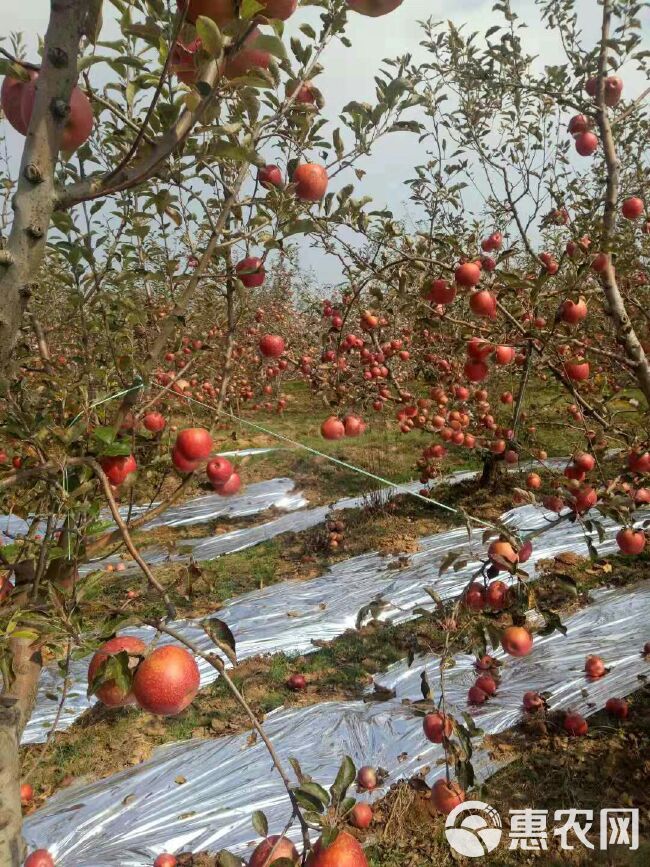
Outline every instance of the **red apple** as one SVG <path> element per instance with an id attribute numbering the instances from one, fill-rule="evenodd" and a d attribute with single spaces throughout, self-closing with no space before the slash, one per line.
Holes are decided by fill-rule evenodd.
<path id="1" fill-rule="evenodd" d="M 489 369 L 485 362 L 471 359 L 469 359 L 465 362 L 463 370 L 465 375 L 470 382 L 480 382 L 487 378 L 489 373 Z"/>
<path id="2" fill-rule="evenodd" d="M 268 189 L 272 187 L 280 188 L 284 185 L 282 173 L 279 167 L 275 165 L 267 165 L 259 169 L 258 174 L 258 180 L 262 186 Z"/>
<path id="3" fill-rule="evenodd" d="M 341 831 L 327 848 L 323 847 L 322 838 L 317 841 L 309 858 L 308 863 L 309 867 L 368 867 L 368 863 L 361 845 L 349 832 Z"/>
<path id="4" fill-rule="evenodd" d="M 209 432 L 203 428 L 187 428 L 179 432 L 176 439 L 175 448 L 187 461 L 199 461 L 208 458 L 213 448 L 213 441 Z"/>
<path id="5" fill-rule="evenodd" d="M 633 220 L 637 219 L 643 215 L 644 211 L 644 203 L 642 199 L 638 197 L 630 197 L 623 201 L 621 209 L 622 214 L 626 219 Z"/>
<path id="6" fill-rule="evenodd" d="M 387 14 L 395 10 L 402 4 L 403 0 L 346 0 L 349 9 L 360 14 L 371 17 L 379 17 Z"/>
<path id="7" fill-rule="evenodd" d="M 641 530 L 635 530 L 628 527 L 619 531 L 616 537 L 616 541 L 622 554 L 629 555 L 639 555 L 644 549 L 646 544 L 645 533 Z"/>
<path id="8" fill-rule="evenodd" d="M 89 665 L 87 678 L 89 686 L 93 681 L 101 666 L 109 657 L 125 650 L 130 656 L 137 657 L 145 656 L 146 648 L 145 643 L 136 637 L 124 636 L 117 636 L 103 644 L 93 656 Z M 120 707 L 136 702 L 132 691 L 123 689 L 113 680 L 108 680 L 102 684 L 95 694 L 100 701 L 108 707 Z"/>
<path id="9" fill-rule="evenodd" d="M 324 196 L 327 190 L 328 182 L 327 172 L 324 166 L 309 163 L 298 165 L 293 174 L 292 181 L 295 187 L 295 193 L 298 199 L 303 201 L 314 202 L 320 201 Z"/>
<path id="10" fill-rule="evenodd" d="M 265 277 L 265 269 L 262 260 L 258 257 L 247 257 L 237 264 L 235 269 L 238 277 L 242 283 L 247 288 L 255 288 L 260 286 L 264 283 Z"/>
<path id="11" fill-rule="evenodd" d="M 476 582 L 472 582 L 463 595 L 463 601 L 466 607 L 474 611 L 481 611 L 485 606 L 485 592 L 483 586 Z"/>
<path id="12" fill-rule="evenodd" d="M 523 706 L 526 711 L 533 711 L 538 710 L 544 707 L 544 700 L 537 692 L 529 691 L 523 695 Z"/>
<path id="13" fill-rule="evenodd" d="M 199 689 L 200 677 L 198 666 L 194 658 L 185 648 L 174 645 L 166 645 L 155 649 L 137 668 L 133 683 L 133 692 L 138 705 L 145 710 L 158 715 L 176 715 L 186 708 L 194 698 Z"/>
<path id="14" fill-rule="evenodd" d="M 490 583 L 486 592 L 486 604 L 495 611 L 501 611 L 506 606 L 507 602 L 508 587 L 504 582 L 497 580 Z"/>
<path id="15" fill-rule="evenodd" d="M 145 415 L 143 419 L 143 425 L 148 431 L 157 433 L 163 431 L 166 425 L 165 417 L 160 412 L 150 412 Z"/>
<path id="16" fill-rule="evenodd" d="M 187 7 L 186 18 L 190 23 L 195 23 L 199 16 L 210 18 L 221 28 L 236 18 L 235 0 L 177 0 L 177 4 L 179 9 Z"/>
<path id="17" fill-rule="evenodd" d="M 306 689 L 307 685 L 306 679 L 304 675 L 297 673 L 293 673 L 295 674 L 290 675 L 286 683 L 287 687 L 295 691 L 300 691 Z"/>
<path id="18" fill-rule="evenodd" d="M 617 698 L 611 698 L 606 701 L 605 708 L 606 712 L 622 720 L 627 718 L 629 711 L 629 705 L 625 699 Z"/>
<path id="19" fill-rule="evenodd" d="M 343 423 L 335 416 L 329 416 L 321 425 L 321 435 L 324 439 L 333 440 L 337 440 L 343 438 L 345 435 L 345 428 Z"/>
<path id="20" fill-rule="evenodd" d="M 163 853 L 156 857 L 154 862 L 153 867 L 175 867 L 178 863 L 177 858 L 173 855 L 169 853 Z"/>
<path id="21" fill-rule="evenodd" d="M 468 703 L 475 705 L 483 704 L 489 697 L 487 693 L 483 691 L 480 687 L 475 685 L 470 687 L 468 691 Z"/>
<path id="22" fill-rule="evenodd" d="M 566 362 L 564 365 L 565 371 L 569 379 L 573 381 L 584 381 L 589 378 L 590 370 L 589 362 L 583 359 L 575 359 L 577 360 Z"/>
<path id="23" fill-rule="evenodd" d="M 104 457 L 100 458 L 99 463 L 106 476 L 112 485 L 116 487 L 122 484 L 130 473 L 134 472 L 137 468 L 136 461 L 132 454 L 128 456 L 120 456 Z"/>
<path id="24" fill-rule="evenodd" d="M 259 14 L 264 16 L 269 19 L 286 20 L 295 12 L 298 5 L 298 0 L 258 0 L 263 7 Z"/>
<path id="25" fill-rule="evenodd" d="M 562 725 L 569 735 L 574 736 L 582 736 L 586 734 L 588 730 L 588 725 L 585 719 L 579 714 L 575 712 L 570 712 L 566 714 Z"/>
<path id="26" fill-rule="evenodd" d="M 432 803 L 436 810 L 445 815 L 461 803 L 465 801 L 465 791 L 454 781 L 447 782 L 444 778 L 436 781 L 433 786 L 431 792 L 431 797 Z"/>
<path id="27" fill-rule="evenodd" d="M 256 48 L 256 43 L 261 34 L 258 28 L 254 28 L 246 38 L 243 45 L 236 53 L 229 57 L 225 65 L 223 75 L 228 79 L 238 78 L 256 69 L 268 69 L 271 61 L 271 57 L 270 53 L 260 48 Z"/>
<path id="28" fill-rule="evenodd" d="M 65 121 L 60 148 L 65 151 L 73 151 L 80 147 L 90 136 L 94 122 L 94 117 L 91 104 L 87 96 L 80 88 L 75 86 L 71 93 L 68 115 Z M 23 123 L 27 129 L 29 125 L 35 100 L 38 76 L 33 81 L 24 85 L 21 98 L 21 110 Z"/>
<path id="29" fill-rule="evenodd" d="M 367 829 L 372 822 L 373 816 L 373 812 L 371 806 L 365 803 L 357 803 L 350 812 L 350 823 L 355 827 L 362 830 Z"/>
<path id="30" fill-rule="evenodd" d="M 196 56 L 202 47 L 201 39 L 198 38 L 189 43 L 184 43 L 179 40 L 175 42 L 171 52 L 170 71 L 181 81 L 189 86 L 195 85 L 198 77 L 198 69 L 196 61 Z"/>
<path id="31" fill-rule="evenodd" d="M 496 297 L 486 290 L 480 290 L 475 292 L 470 296 L 469 305 L 471 310 L 475 315 L 487 318 L 493 318 L 496 316 L 497 302 Z"/>
<path id="32" fill-rule="evenodd" d="M 180 473 L 187 474 L 193 472 L 198 468 L 200 461 L 190 461 L 176 448 L 174 448 L 171 453 L 172 462 L 174 466 Z"/>
<path id="33" fill-rule="evenodd" d="M 48 851 L 44 849 L 39 849 L 32 852 L 27 858 L 24 863 L 24 867 L 56 867 L 54 860 Z"/>
<path id="34" fill-rule="evenodd" d="M 218 485 L 214 484 L 213 487 L 216 493 L 222 496 L 231 496 L 237 493 L 241 487 L 241 478 L 237 472 L 233 472 L 231 476 L 223 483 Z"/>
<path id="35" fill-rule="evenodd" d="M 479 266 L 472 262 L 462 264 L 457 267 L 454 273 L 455 282 L 459 285 L 466 288 L 471 288 L 477 285 L 481 278 L 481 270 Z"/>
<path id="36" fill-rule="evenodd" d="M 437 711 L 428 714 L 424 717 L 423 724 L 423 730 L 426 738 L 433 743 L 442 743 L 444 737 L 451 737 L 453 730 L 453 721 L 442 712 Z"/>
<path id="37" fill-rule="evenodd" d="M 512 625 L 504 630 L 501 637 L 501 643 L 505 652 L 512 656 L 517 657 L 525 656 L 532 650 L 533 644 L 533 637 L 525 627 Z"/>
<path id="38" fill-rule="evenodd" d="M 576 324 L 582 321 L 586 318 L 588 310 L 585 300 L 581 297 L 576 303 L 571 299 L 565 300 L 561 307 L 561 317 L 563 321 L 569 324 Z"/>
<path id="39" fill-rule="evenodd" d="M 294 105 L 317 106 L 322 103 L 322 96 L 318 88 L 310 81 L 290 80 L 286 86 L 286 94 L 288 98 L 294 97 L 293 102 Z"/>
<path id="40" fill-rule="evenodd" d="M 592 156 L 598 148 L 599 142 L 598 138 L 594 133 L 587 131 L 577 135 L 574 140 L 577 153 L 582 156 Z"/>
<path id="41" fill-rule="evenodd" d="M 26 783 L 22 783 L 20 787 L 20 798 L 22 806 L 27 806 L 32 803 L 33 797 L 33 788 L 30 784 Z"/>
<path id="42" fill-rule="evenodd" d="M 431 280 L 427 290 L 427 299 L 437 304 L 448 304 L 452 303 L 456 295 L 456 287 L 443 279 Z"/>
<path id="43" fill-rule="evenodd" d="M 501 571 L 505 570 L 510 571 L 517 565 L 519 558 L 512 545 L 507 541 L 502 539 L 493 541 L 490 545 L 487 553 L 489 558 L 494 566 Z"/>
<path id="44" fill-rule="evenodd" d="M 497 685 L 495 680 L 488 674 L 485 674 L 478 677 L 476 681 L 475 686 L 484 692 L 489 696 L 495 695 L 497 690 Z"/>
<path id="45" fill-rule="evenodd" d="M 269 358 L 279 358 L 285 351 L 285 341 L 281 336 L 269 334 L 265 334 L 260 338 L 259 345 L 259 349 L 262 356 Z"/>
<path id="46" fill-rule="evenodd" d="M 591 655 L 587 657 L 585 664 L 585 672 L 588 678 L 593 679 L 597 679 L 605 675 L 606 671 L 606 667 L 604 661 L 599 656 Z"/>
<path id="47" fill-rule="evenodd" d="M 514 347 L 505 345 L 498 345 L 495 350 L 495 360 L 498 365 L 506 365 L 511 363 L 514 359 L 515 355 L 515 351 Z"/>
<path id="48" fill-rule="evenodd" d="M 21 106 L 22 96 L 26 83 L 34 81 L 38 74 L 35 70 L 26 70 L 26 74 L 30 77 L 25 81 L 7 76 L 3 80 L 2 86 L 0 90 L 0 104 L 7 120 L 11 126 L 23 135 L 26 135 L 28 127 L 24 122 L 22 115 Z"/>
<path id="49" fill-rule="evenodd" d="M 583 114 L 579 114 L 572 117 L 568 125 L 568 132 L 574 135 L 583 133 L 589 130 L 590 123 L 588 118 Z"/>
<path id="50" fill-rule="evenodd" d="M 374 790 L 378 784 L 377 775 L 375 769 L 369 766 L 363 766 L 358 771 L 356 780 L 359 788 L 369 791 Z"/>
<path id="51" fill-rule="evenodd" d="M 231 462 L 224 457 L 218 456 L 207 463 L 206 470 L 206 474 L 212 485 L 223 485 L 228 481 L 234 472 L 234 468 Z"/>
<path id="52" fill-rule="evenodd" d="M 300 857 L 298 851 L 293 843 L 287 838 L 280 835 L 272 835 L 263 840 L 254 850 L 248 863 L 248 867 L 269 867 L 276 861 L 283 859 L 287 859 L 295 864 L 299 863 Z"/>
<path id="53" fill-rule="evenodd" d="M 343 420 L 345 431 L 345 435 L 349 437 L 356 437 L 364 433 L 365 429 L 365 425 L 362 419 L 357 416 L 351 414 L 346 416 Z"/>

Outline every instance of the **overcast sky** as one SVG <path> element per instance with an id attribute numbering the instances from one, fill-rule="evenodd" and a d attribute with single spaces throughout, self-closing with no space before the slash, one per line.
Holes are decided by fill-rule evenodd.
<path id="1" fill-rule="evenodd" d="M 325 115 L 335 121 L 340 110 L 349 100 L 372 101 L 374 93 L 374 76 L 383 58 L 411 52 L 415 59 L 425 57 L 418 45 L 422 32 L 417 22 L 429 17 L 453 20 L 457 27 L 463 24 L 470 30 L 484 31 L 491 25 L 493 0 L 467 0 L 454 4 L 438 0 L 405 0 L 394 13 L 375 19 L 350 13 L 348 34 L 354 48 L 348 49 L 339 44 L 332 45 L 322 59 L 326 70 L 317 80 L 326 100 Z M 422 146 L 418 146 L 416 135 L 396 134 L 385 138 L 362 165 L 367 173 L 357 188 L 358 195 L 372 195 L 377 207 L 389 206 L 396 214 L 403 215 L 406 201 L 403 181 L 413 175 L 412 166 L 427 160 Z M 49 0 L 22 0 L 18 3 L 1 0 L 3 8 L 1 19 L 3 36 L 13 31 L 23 31 L 36 59 L 36 37 L 45 33 L 50 5 Z M 534 0 L 512 0 L 512 7 L 529 27 L 523 37 L 526 50 L 539 56 L 540 66 L 562 62 L 563 58 L 557 34 L 539 25 L 539 12 Z M 325 257 L 305 246 L 301 259 L 304 266 L 312 268 L 320 283 L 336 282 L 340 276 L 339 262 Z M 598 36 L 600 10 L 595 0 L 577 0 L 586 45 L 594 44 Z M 287 38 L 303 22 L 318 23 L 319 11 L 315 6 L 298 10 L 288 23 Z M 625 95 L 631 98 L 647 85 L 637 73 L 625 77 Z M 9 129 L 8 138 L 10 153 L 16 164 L 20 157 L 21 137 Z M 115 22 L 106 20 L 101 38 L 110 38 L 115 32 Z M 342 185 L 356 179 L 342 174 L 339 178 Z M 105 17 L 110 17 L 112 7 L 105 2 Z"/>

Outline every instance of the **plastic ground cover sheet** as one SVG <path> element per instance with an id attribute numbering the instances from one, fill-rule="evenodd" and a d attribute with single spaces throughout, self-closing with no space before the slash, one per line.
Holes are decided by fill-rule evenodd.
<path id="1" fill-rule="evenodd" d="M 256 842 L 249 820 L 255 808 L 266 811 L 272 831 L 280 832 L 289 815 L 288 803 L 262 743 L 250 745 L 248 733 L 211 740 L 196 739 L 159 748 L 148 762 L 104 780 L 61 792 L 25 821 L 24 833 L 31 847 L 47 846 L 59 867 L 148 867 L 161 851 L 216 851 L 225 847 L 247 856 Z M 650 665 L 639 651 L 647 637 L 650 614 L 650 584 L 594 593 L 594 603 L 565 621 L 569 633 L 536 638 L 532 654 L 520 659 L 504 658 L 500 690 L 486 705 L 470 710 L 478 725 L 490 734 L 508 729 L 520 719 L 522 694 L 528 690 L 549 691 L 551 708 L 573 708 L 588 716 L 603 705 L 608 697 L 625 695 L 638 686 L 638 675 L 650 672 Z M 385 702 L 326 703 L 306 708 L 277 711 L 267 717 L 265 727 L 284 763 L 293 755 L 299 758 L 304 771 L 325 785 L 331 784 L 342 756 L 350 754 L 356 763 L 380 766 L 390 771 L 389 784 L 429 767 L 428 783 L 445 772 L 438 763 L 443 749 L 424 740 L 420 720 L 401 700 L 419 698 L 420 673 L 425 666 L 436 690 L 437 658 L 418 658 L 410 670 L 401 662 L 375 680 L 398 691 L 395 699 Z M 462 656 L 446 676 L 446 694 L 452 714 L 467 710 L 466 694 L 475 677 L 471 657 Z M 603 679 L 588 682 L 583 671 L 585 657 L 596 650 L 611 669 Z M 479 745 L 476 766 L 483 779 L 495 768 Z M 187 782 L 174 781 L 180 774 Z"/>
<path id="2" fill-rule="evenodd" d="M 373 553 L 357 556 L 336 564 L 321 576 L 304 582 L 292 580 L 243 595 L 225 604 L 217 616 L 229 625 L 236 638 L 238 658 L 283 651 L 292 655 L 314 650 L 313 640 L 331 640 L 354 626 L 360 608 L 380 596 L 386 605 L 378 616 L 398 622 L 410 618 L 415 607 L 431 605 L 431 599 L 424 589 L 426 585 L 434 586 L 441 598 L 451 598 L 459 594 L 479 564 L 472 554 L 484 554 L 479 532 L 470 544 L 465 528 L 458 528 L 420 539 L 420 551 L 410 556 L 408 566 L 399 569 L 391 568 L 396 558 Z M 36 743 L 44 740 L 58 713 L 63 681 L 57 666 L 50 666 L 42 671 L 36 707 L 23 735 L 23 743 Z M 562 523 L 541 535 L 536 541 L 527 569 L 532 573 L 535 563 L 568 549 L 587 556 L 588 549 L 580 526 Z M 57 725 L 58 730 L 68 728 L 90 704 L 86 695 L 88 658 L 73 662 L 70 669 L 68 694 Z M 506 523 L 521 530 L 534 531 L 557 516 L 531 505 L 511 510 L 502 517 Z M 201 627 L 191 621 L 178 621 L 174 627 L 206 651 L 212 647 Z M 467 553 L 469 561 L 463 569 L 438 576 L 440 563 L 451 550 Z M 605 538 L 598 548 L 602 554 L 615 549 L 615 524 L 605 521 Z M 199 658 L 202 687 L 217 677 L 215 670 Z M 123 629 L 121 634 L 134 634 L 148 641 L 155 635 L 152 628 Z"/>
<path id="3" fill-rule="evenodd" d="M 277 478 L 248 485 L 242 493 L 228 497 L 224 497 L 214 494 L 196 498 L 171 506 L 162 515 L 143 525 L 142 529 L 151 529 L 162 526 L 179 527 L 203 523 L 220 518 L 238 518 L 251 516 L 273 508 L 285 511 L 291 511 L 304 508 L 308 502 L 301 493 L 294 491 L 295 485 L 294 481 L 288 478 Z M 0 520 L 0 533 L 10 538 L 27 533 L 29 526 L 26 520 L 15 515 L 1 515 Z M 121 506 L 119 510 L 122 518 L 137 518 L 157 506 L 157 502 L 145 505 Z M 110 520 L 110 512 L 104 512 L 101 516 Z"/>

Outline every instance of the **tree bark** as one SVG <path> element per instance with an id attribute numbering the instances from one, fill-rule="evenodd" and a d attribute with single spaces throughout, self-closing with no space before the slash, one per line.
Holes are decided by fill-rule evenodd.
<path id="1" fill-rule="evenodd" d="M 21 832 L 22 824 L 22 816 L 20 796 L 20 763 L 19 758 L 18 709 L 10 699 L 0 696 L 0 863 L 9 867 L 19 867 L 23 862 L 26 852 Z"/>
<path id="2" fill-rule="evenodd" d="M 86 29 L 87 17 L 85 0 L 58 0 L 52 3 L 49 23 L 44 43 L 43 61 L 37 82 L 34 106 L 23 153 L 17 187 L 13 202 L 14 218 L 3 261 L 0 265 L 0 371 L 8 363 L 32 289 L 32 282 L 44 256 L 47 236 L 55 201 L 54 173 L 72 90 L 77 80 L 77 62 L 80 40 Z"/>
<path id="3" fill-rule="evenodd" d="M 25 847 L 22 837 L 22 815 L 20 795 L 21 772 L 19 754 L 20 738 L 34 706 L 42 663 L 40 651 L 33 648 L 28 639 L 12 639 L 9 643 L 14 681 L 10 684 L 5 684 L 0 700 L 0 864 L 7 867 L 20 867 L 25 856 Z"/>
<path id="4" fill-rule="evenodd" d="M 489 453 L 484 460 L 483 467 L 479 483 L 479 487 L 494 489 L 498 486 L 498 482 L 503 475 L 504 467 L 504 462 L 500 457 Z"/>
<path id="5" fill-rule="evenodd" d="M 608 51 L 608 44 L 612 11 L 611 0 L 604 0 L 599 63 L 597 94 L 597 119 L 603 145 L 607 174 L 607 179 L 603 220 L 603 229 L 601 239 L 603 252 L 607 253 L 607 264 L 602 276 L 603 289 L 607 302 L 607 312 L 615 326 L 617 340 L 624 350 L 628 359 L 632 362 L 639 387 L 645 396 L 646 402 L 650 407 L 650 364 L 628 314 L 618 284 L 610 253 L 611 245 L 615 238 L 617 209 L 619 193 L 619 164 L 610 121 L 605 101 L 605 78 L 607 73 Z"/>

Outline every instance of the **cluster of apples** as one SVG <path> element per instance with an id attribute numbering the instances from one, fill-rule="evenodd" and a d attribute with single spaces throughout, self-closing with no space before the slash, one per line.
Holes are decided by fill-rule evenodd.
<path id="1" fill-rule="evenodd" d="M 329 440 L 338 440 L 347 437 L 357 437 L 364 433 L 366 429 L 366 424 L 361 418 L 355 415 L 349 414 L 342 420 L 335 416 L 331 416 L 324 420 L 321 425 L 320 431 L 323 438 Z"/>
<path id="2" fill-rule="evenodd" d="M 207 461 L 213 449 L 213 441 L 209 432 L 203 428 L 187 428 L 178 433 L 175 444 L 172 450 L 172 463 L 179 472 L 184 474 L 193 472 L 200 466 L 203 461 Z M 206 474 L 215 491 L 222 496 L 229 496 L 238 492 L 241 486 L 241 478 L 234 468 L 230 461 L 223 457 L 218 456 L 207 462 L 206 469 Z"/>
<path id="3" fill-rule="evenodd" d="M 88 683 L 90 687 L 98 676 L 102 668 L 111 658 L 122 652 L 128 653 L 129 667 L 132 677 L 131 683 L 127 687 L 113 679 L 105 679 L 95 691 L 97 697 L 106 707 L 115 708 L 136 704 L 143 709 L 157 715 L 176 715 L 186 708 L 194 698 L 200 686 L 199 669 L 193 656 L 185 648 L 175 645 L 160 646 L 147 655 L 147 648 L 144 642 L 136 637 L 128 636 L 117 636 L 103 644 L 92 657 L 88 670 Z"/>
<path id="4" fill-rule="evenodd" d="M 578 114 L 571 118 L 568 127 L 568 131 L 574 138 L 575 149 L 579 155 L 587 157 L 595 153 L 599 145 L 598 137 L 591 129 L 592 123 L 590 118 L 584 114 Z M 604 81 L 604 100 L 606 105 L 610 107 L 617 105 L 620 100 L 623 88 L 623 80 L 617 76 L 607 76 Z M 586 82 L 585 89 L 589 96 L 596 98 L 598 85 L 598 77 L 592 77 Z"/>

